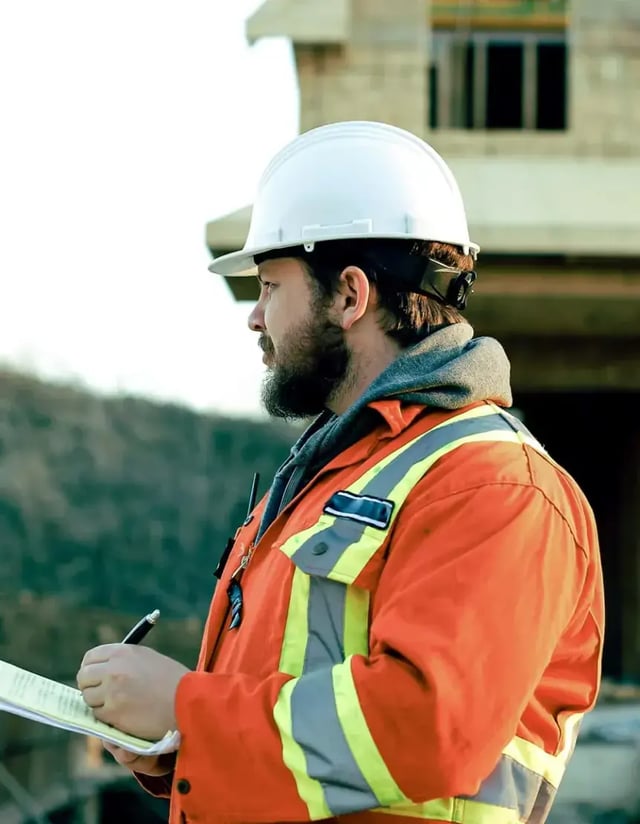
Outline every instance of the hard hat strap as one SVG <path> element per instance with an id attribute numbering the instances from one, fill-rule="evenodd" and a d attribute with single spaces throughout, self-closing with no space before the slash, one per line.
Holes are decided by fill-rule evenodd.
<path id="1" fill-rule="evenodd" d="M 472 270 L 467 271 L 452 267 L 429 257 L 426 266 L 423 270 L 419 285 L 419 291 L 434 295 L 444 303 L 462 311 L 466 308 L 469 295 L 477 278 L 477 273 Z"/>
<path id="2" fill-rule="evenodd" d="M 264 252 L 254 258 L 256 265 L 269 259 L 288 257 L 294 257 L 306 261 L 312 269 L 322 266 L 345 267 L 349 265 L 361 266 L 375 283 L 375 274 L 383 274 L 388 281 L 396 284 L 398 291 L 414 292 L 427 295 L 459 310 L 464 310 L 477 277 L 476 271 L 459 269 L 432 258 L 427 258 L 419 253 L 412 253 L 412 246 L 404 241 L 377 239 L 361 244 L 357 241 L 317 243 L 312 252 L 307 252 L 302 245 Z M 366 247 L 373 242 L 376 248 Z"/>

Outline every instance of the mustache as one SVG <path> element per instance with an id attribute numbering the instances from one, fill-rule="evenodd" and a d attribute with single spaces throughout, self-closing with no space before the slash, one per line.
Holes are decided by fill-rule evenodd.
<path id="1" fill-rule="evenodd" d="M 271 340 L 268 336 L 264 335 L 260 335 L 259 339 L 258 344 L 264 353 L 269 354 L 274 354 L 274 348 L 273 344 Z"/>

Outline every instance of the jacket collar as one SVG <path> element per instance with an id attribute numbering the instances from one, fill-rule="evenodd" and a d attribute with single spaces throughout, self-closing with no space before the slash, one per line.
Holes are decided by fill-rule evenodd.
<path id="1" fill-rule="evenodd" d="M 426 407 L 420 404 L 404 404 L 400 399 L 384 399 L 371 402 L 368 407 L 378 412 L 386 426 L 379 434 L 379 439 L 390 439 L 397 436 L 413 423 L 416 418 L 421 414 L 425 412 Z"/>

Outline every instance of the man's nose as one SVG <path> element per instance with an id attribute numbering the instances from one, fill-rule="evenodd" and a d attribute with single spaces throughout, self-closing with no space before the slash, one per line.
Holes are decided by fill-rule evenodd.
<path id="1" fill-rule="evenodd" d="M 264 318 L 264 314 L 260 301 L 254 307 L 248 317 L 248 324 L 251 331 L 258 332 L 265 332 Z"/>

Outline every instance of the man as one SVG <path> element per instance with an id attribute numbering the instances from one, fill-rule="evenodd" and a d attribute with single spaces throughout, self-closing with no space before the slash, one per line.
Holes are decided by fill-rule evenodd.
<path id="1" fill-rule="evenodd" d="M 578 487 L 507 408 L 511 402 L 508 360 L 496 340 L 476 338 L 460 314 L 475 279 L 474 258 L 479 248 L 470 241 L 458 185 L 442 159 L 423 141 L 390 125 L 366 123 L 336 123 L 303 134 L 274 159 L 262 177 L 245 250 L 216 259 L 211 270 L 227 275 L 257 268 L 261 297 L 249 317 L 269 371 L 263 398 L 271 414 L 287 417 L 317 416 L 275 476 L 268 494 L 238 531 L 212 604 L 195 673 L 149 649 L 110 644 L 86 653 L 77 681 L 97 717 L 137 735 L 155 739 L 174 727 L 182 733 L 179 752 L 155 759 L 110 748 L 151 793 L 172 796 L 170 822 L 294 822 L 340 817 L 364 824 L 398 818 L 466 824 L 544 823 L 573 747 L 581 718 L 594 704 L 598 690 L 603 628 L 602 582 L 594 518 Z"/>

